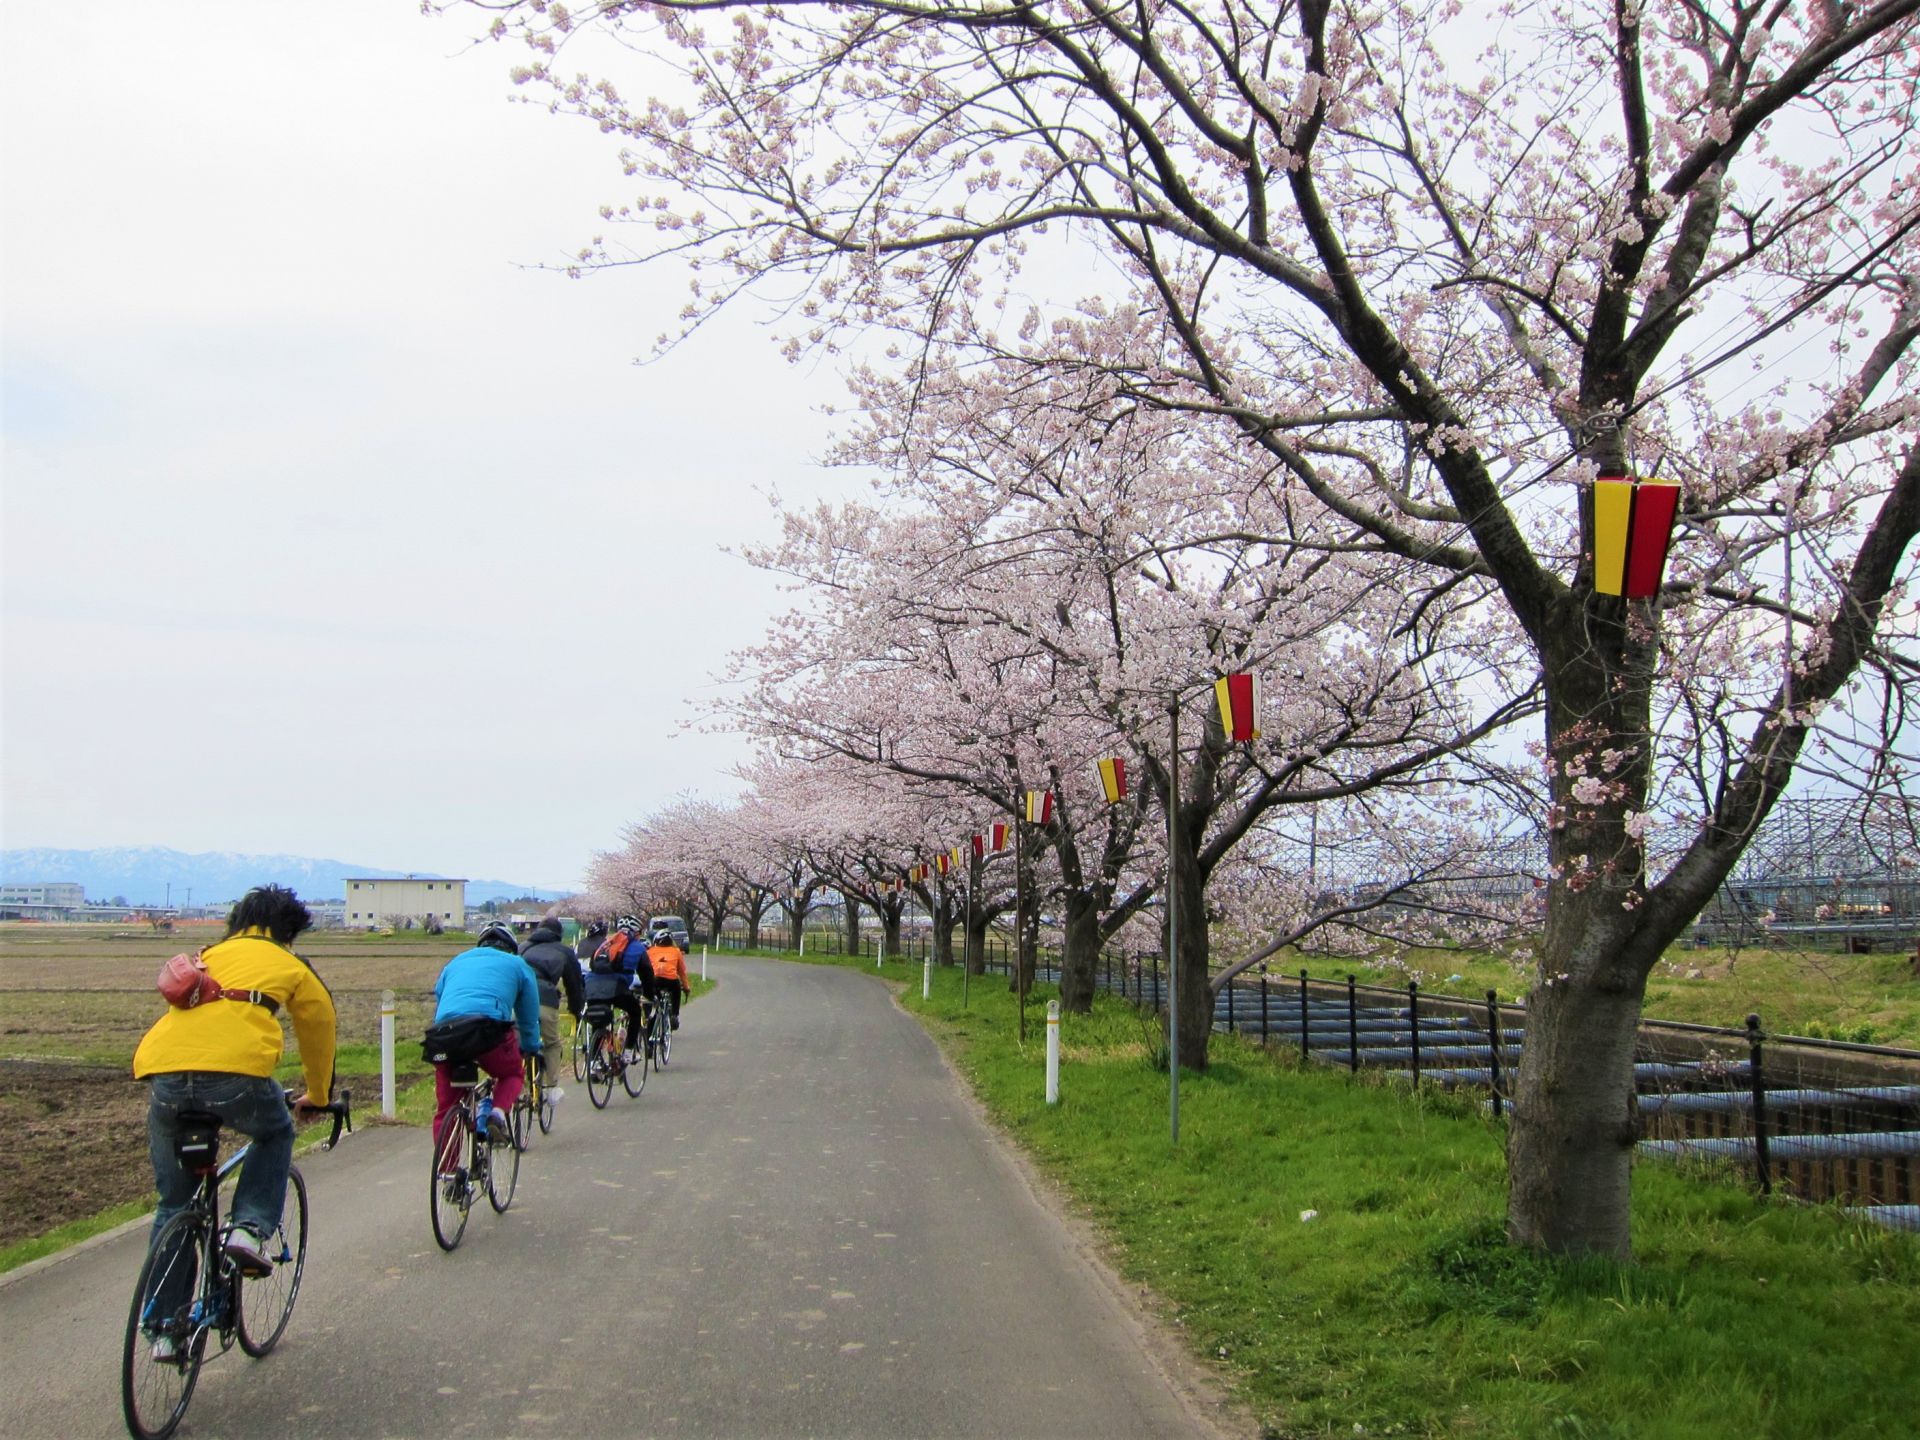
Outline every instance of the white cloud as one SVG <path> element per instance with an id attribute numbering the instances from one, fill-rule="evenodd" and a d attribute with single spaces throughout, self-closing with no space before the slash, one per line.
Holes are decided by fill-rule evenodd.
<path id="1" fill-rule="evenodd" d="M 114 0 L 89 6 L 0 8 L 10 81 L 0 94 L 4 197 L 4 732 L 6 844 L 270 850 L 565 886 L 624 823 L 686 788 L 724 791 L 734 743 L 673 732 L 725 651 L 757 637 L 777 591 L 716 547 L 770 529 L 763 490 L 805 495 L 841 482 L 814 469 L 831 382 L 789 371 L 748 316 L 728 320 L 661 364 L 631 365 L 680 304 L 679 280 L 663 271 L 624 271 L 577 283 L 525 267 L 576 249 L 625 185 L 602 137 L 508 102 L 507 51 L 463 51 L 461 28 L 388 0 L 313 5 L 250 0 L 172 7 Z"/>

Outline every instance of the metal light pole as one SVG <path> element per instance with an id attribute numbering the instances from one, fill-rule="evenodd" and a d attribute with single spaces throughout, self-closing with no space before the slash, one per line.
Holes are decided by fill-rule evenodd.
<path id="1" fill-rule="evenodd" d="M 1175 858 L 1175 850 L 1179 804 L 1179 700 L 1177 695 L 1169 707 L 1171 726 L 1169 774 L 1167 882 L 1168 927 L 1168 1013 L 1170 1096 L 1170 1140 L 1177 1146 L 1179 1135 L 1178 931 L 1178 869 Z"/>

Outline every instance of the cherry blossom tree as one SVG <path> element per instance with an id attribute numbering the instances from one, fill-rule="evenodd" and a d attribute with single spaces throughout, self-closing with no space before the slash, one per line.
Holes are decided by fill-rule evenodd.
<path id="1" fill-rule="evenodd" d="M 502 4 L 495 33 L 533 47 L 517 78 L 550 103 L 618 137 L 647 192 L 612 206 L 580 269 L 673 255 L 698 267 L 685 324 L 780 276 L 793 350 L 867 345 L 892 332 L 905 373 L 948 346 L 1049 367 L 1080 365 L 1093 330 L 1133 401 L 1224 432 L 1253 469 L 1272 469 L 1296 512 L 1339 517 L 1367 542 L 1336 541 L 1344 569 L 1389 564 L 1411 595 L 1485 583 L 1542 675 L 1551 885 L 1509 1147 L 1511 1237 L 1551 1251 L 1627 1254 L 1633 1042 L 1647 974 L 1724 879 L 1810 749 L 1845 772 L 1886 770 L 1909 712 L 1914 617 L 1906 592 L 1920 507 L 1913 344 L 1920 322 L 1915 101 L 1920 0 L 1554 0 L 1486 5 L 1223 0 L 1173 7 L 1058 0 L 859 0 L 764 7 L 704 0 L 599 5 L 589 23 L 680 71 L 640 102 L 565 63 L 578 20 L 561 5 Z M 1639 474 L 1682 483 L 1679 530 L 1665 582 L 1650 600 L 1599 593 L 1587 501 L 1595 477 Z M 1184 822 L 1173 827 L 1176 871 L 1206 842 Z"/>

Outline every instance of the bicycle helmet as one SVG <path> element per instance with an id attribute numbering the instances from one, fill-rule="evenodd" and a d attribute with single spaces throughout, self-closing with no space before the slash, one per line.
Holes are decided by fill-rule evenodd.
<path id="1" fill-rule="evenodd" d="M 618 928 L 631 933 L 638 933 L 642 927 L 641 922 L 638 917 L 631 915 L 623 915 L 618 922 Z"/>
<path id="2" fill-rule="evenodd" d="M 486 947 L 504 951 L 518 956 L 519 946 L 512 932 L 506 925 L 494 921 L 483 928 L 476 940 L 476 947 Z"/>

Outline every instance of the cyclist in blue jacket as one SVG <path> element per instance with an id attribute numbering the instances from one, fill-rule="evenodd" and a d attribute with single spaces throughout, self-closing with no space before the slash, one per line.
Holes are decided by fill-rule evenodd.
<path id="1" fill-rule="evenodd" d="M 625 1013 L 627 1022 L 624 1043 L 625 1057 L 630 1064 L 637 1058 L 640 1032 L 643 1026 L 642 1008 L 634 992 L 652 998 L 657 990 L 651 965 L 647 961 L 647 950 L 639 935 L 640 923 L 636 916 L 622 917 L 615 932 L 591 954 L 585 979 L 585 1002 L 610 1003 Z"/>
<path id="2" fill-rule="evenodd" d="M 533 972 L 519 958 L 519 946 L 507 926 L 493 922 L 482 929 L 474 947 L 456 955 L 444 966 L 433 987 L 437 1002 L 434 1023 L 474 1016 L 501 1022 L 503 1037 L 473 1062 L 495 1079 L 490 1134 L 496 1140 L 508 1138 L 508 1115 L 523 1089 L 522 1054 L 538 1054 L 541 1046 L 539 993 Z M 435 1064 L 436 1106 L 434 1125 L 436 1152 L 444 1139 L 444 1127 L 457 1099 L 445 1064 Z"/>

